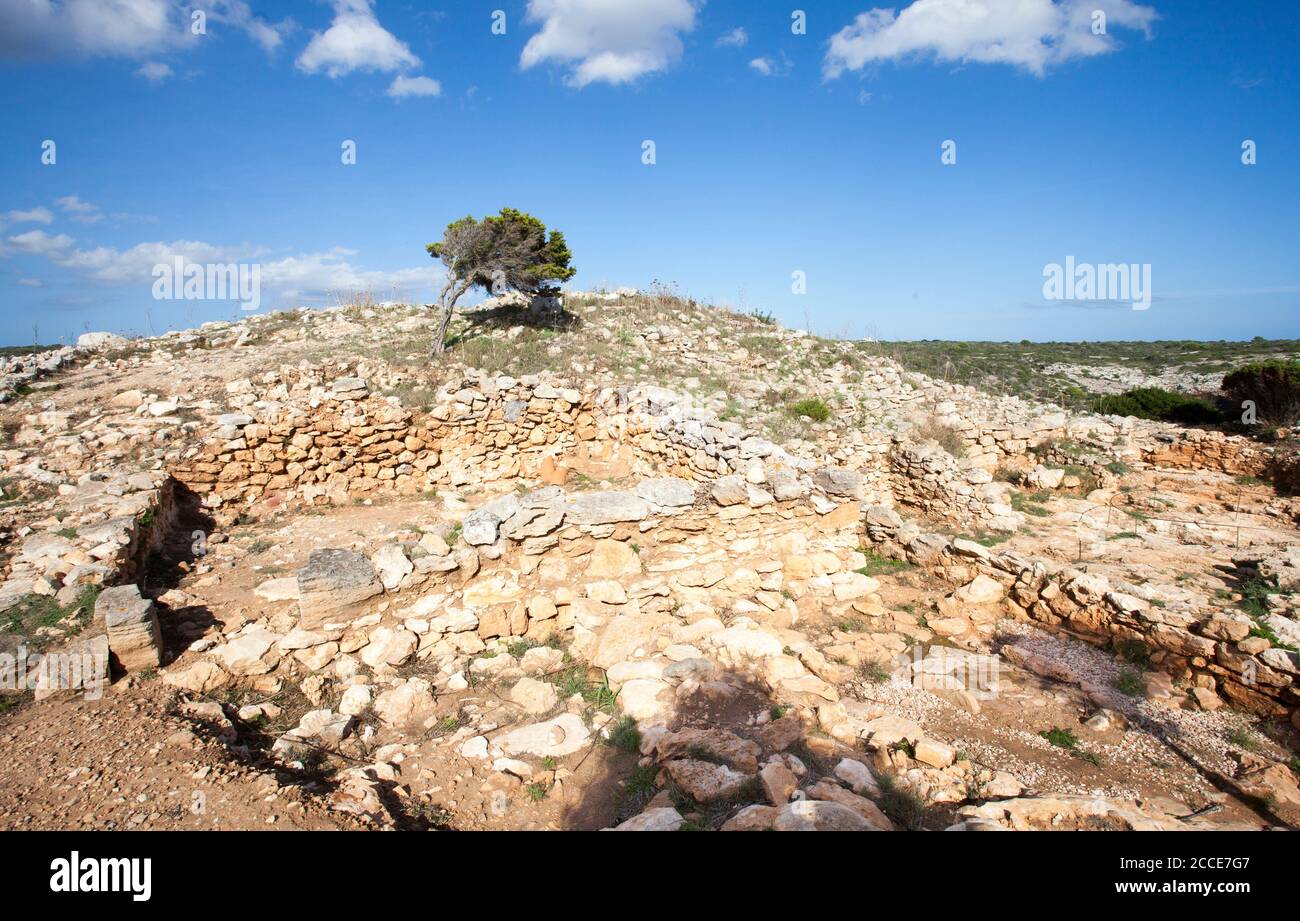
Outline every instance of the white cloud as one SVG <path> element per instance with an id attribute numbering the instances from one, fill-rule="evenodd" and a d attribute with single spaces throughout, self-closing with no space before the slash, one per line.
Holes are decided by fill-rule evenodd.
<path id="1" fill-rule="evenodd" d="M 664 70 L 681 57 L 683 48 L 679 33 L 694 30 L 696 7 L 692 0 L 528 0 L 527 21 L 542 23 L 541 29 L 529 39 L 521 55 L 520 64 L 526 69 L 549 60 L 569 66 L 566 82 L 575 87 L 584 87 L 593 82 L 603 81 L 615 85 L 633 81 L 646 74 Z"/>
<path id="2" fill-rule="evenodd" d="M 17 283 L 22 286 L 36 288 L 43 287 L 43 282 L 39 279 L 36 278 L 20 277 Z"/>
<path id="3" fill-rule="evenodd" d="M 719 47 L 743 47 L 748 43 L 749 37 L 747 31 L 742 27 L 738 27 L 726 33 L 717 40 L 715 45 Z"/>
<path id="4" fill-rule="evenodd" d="M 11 252 L 36 255 L 54 258 L 66 253 L 74 243 L 73 238 L 65 234 L 51 235 L 41 230 L 34 230 L 21 234 L 10 236 L 6 241 L 7 245 L 0 249 L 0 254 L 7 255 Z"/>
<path id="5" fill-rule="evenodd" d="M 764 76 L 784 76 L 789 73 L 793 65 L 789 58 L 783 52 L 778 59 L 762 56 L 753 59 L 748 63 L 749 68 Z"/>
<path id="6" fill-rule="evenodd" d="M 295 29 L 294 23 L 287 20 L 278 24 L 271 24 L 252 13 L 247 4 L 241 0 L 221 0 L 214 4 L 210 17 L 219 23 L 228 23 L 242 30 L 268 53 L 275 51 L 282 43 L 283 35 Z"/>
<path id="7" fill-rule="evenodd" d="M 916 0 L 900 12 L 878 8 L 862 13 L 832 37 L 824 62 L 824 76 L 833 80 L 847 70 L 858 71 L 868 63 L 928 56 L 940 62 L 1004 63 L 1041 76 L 1051 67 L 1071 59 L 1109 53 L 1118 47 L 1111 34 L 1116 27 L 1139 30 L 1150 37 L 1150 25 L 1158 16 L 1152 8 L 1126 0 Z M 1106 13 L 1106 34 L 1094 34 L 1092 28 L 1094 9 Z"/>
<path id="8" fill-rule="evenodd" d="M 73 220 L 83 223 L 96 223 L 102 220 L 103 216 L 98 206 L 84 201 L 74 194 L 57 198 L 55 203 L 61 210 L 70 215 Z"/>
<path id="9" fill-rule="evenodd" d="M 334 0 L 335 16 L 328 30 L 316 34 L 297 60 L 297 67 L 308 73 L 325 72 L 329 77 L 336 78 L 357 70 L 391 72 L 420 66 L 420 61 L 403 42 L 380 25 L 373 11 L 373 0 Z"/>
<path id="10" fill-rule="evenodd" d="M 387 91 L 388 96 L 398 98 L 429 96 L 437 96 L 441 94 L 441 84 L 437 81 L 425 76 L 409 77 L 399 74 L 392 82 Z"/>
<path id="11" fill-rule="evenodd" d="M 299 304 L 328 303 L 337 295 L 369 290 L 379 297 L 395 296 L 413 298 L 432 295 L 442 275 L 440 264 L 434 262 L 393 270 L 363 269 L 349 260 L 356 252 L 339 247 L 329 251 L 268 259 L 266 250 L 246 244 L 232 247 L 191 240 L 141 242 L 125 250 L 104 246 L 77 249 L 73 238 L 65 234 L 51 235 L 39 229 L 7 238 L 0 250 L 0 257 L 27 255 L 43 257 L 56 266 L 76 275 L 80 283 L 111 287 L 135 285 L 147 290 L 152 284 L 155 265 L 172 263 L 177 256 L 187 263 L 212 264 L 259 264 L 264 303 Z"/>
<path id="12" fill-rule="evenodd" d="M 35 58 L 58 55 L 144 58 L 194 48 L 199 37 L 191 33 L 190 3 L 185 0 L 0 0 L 0 57 Z M 244 0 L 210 0 L 204 6 L 209 24 L 227 24 L 245 33 L 268 51 L 280 45 L 281 35 L 292 27 L 289 22 L 273 25 L 253 15 Z M 219 31 L 209 28 L 209 35 Z"/>
<path id="13" fill-rule="evenodd" d="M 70 250 L 50 257 L 60 267 L 73 270 L 93 281 L 108 285 L 125 284 L 150 281 L 154 265 L 170 262 L 175 256 L 181 256 L 188 262 L 223 264 L 250 260 L 254 253 L 244 248 L 226 248 L 198 241 L 181 241 L 167 242 L 143 242 L 123 251 L 110 247 Z"/>
<path id="14" fill-rule="evenodd" d="M 53 222 L 54 216 L 50 210 L 42 206 L 38 206 L 28 210 L 11 210 L 5 214 L 4 218 L 13 223 L 39 223 L 48 225 Z"/>
<path id="15" fill-rule="evenodd" d="M 142 65 L 136 72 L 136 74 L 152 82 L 160 82 L 172 75 L 172 70 L 170 66 L 165 63 L 157 61 L 149 61 Z"/>
<path id="16" fill-rule="evenodd" d="M 345 257 L 354 253 L 340 248 L 329 252 L 312 253 L 261 263 L 263 287 L 272 292 L 272 300 L 284 304 L 329 303 L 338 296 L 365 291 L 372 292 L 378 300 L 414 298 L 422 294 L 431 295 L 442 277 L 440 269 L 436 263 L 394 270 L 366 270 L 356 266 Z"/>

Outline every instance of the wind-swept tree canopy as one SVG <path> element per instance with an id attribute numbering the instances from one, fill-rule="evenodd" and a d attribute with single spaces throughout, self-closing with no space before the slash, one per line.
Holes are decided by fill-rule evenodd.
<path id="1" fill-rule="evenodd" d="M 503 208 L 499 215 L 480 220 L 467 216 L 448 225 L 441 240 L 426 247 L 431 257 L 440 259 L 447 268 L 447 282 L 439 298 L 440 323 L 433 345 L 435 353 L 443 352 L 447 330 L 458 299 L 474 286 L 494 295 L 516 290 L 528 296 L 542 296 L 555 292 L 558 283 L 572 278 L 577 270 L 570 265 L 571 254 L 562 232 L 548 229 L 541 220 L 514 208 Z"/>

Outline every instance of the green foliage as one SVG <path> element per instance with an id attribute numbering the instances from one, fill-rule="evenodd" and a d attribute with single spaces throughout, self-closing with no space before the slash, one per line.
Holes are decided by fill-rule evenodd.
<path id="1" fill-rule="evenodd" d="M 503 283 L 511 289 L 530 294 L 544 293 L 555 283 L 570 280 L 577 272 L 570 263 L 572 256 L 562 232 L 555 230 L 548 231 L 545 224 L 536 217 L 512 208 L 503 208 L 499 215 L 485 217 L 481 222 L 469 215 L 448 225 L 442 241 L 428 244 L 426 248 L 432 257 L 441 259 L 454 277 L 492 294 L 494 284 Z"/>
<path id="2" fill-rule="evenodd" d="M 863 680 L 873 684 L 885 684 L 892 678 L 891 674 L 881 662 L 869 660 L 859 665 L 858 674 Z"/>
<path id="3" fill-rule="evenodd" d="M 633 753 L 639 751 L 642 737 L 635 720 L 631 717 L 624 715 L 611 726 L 608 736 L 608 743 L 612 746 L 626 752 Z"/>
<path id="4" fill-rule="evenodd" d="M 893 775 L 883 773 L 877 777 L 881 793 L 881 809 L 893 820 L 908 830 L 921 830 L 924 826 L 924 820 L 926 816 L 926 808 L 924 800 L 908 787 L 902 785 Z"/>
<path id="5" fill-rule="evenodd" d="M 955 342 L 938 340 L 862 342 L 859 351 L 893 359 L 909 371 L 922 373 L 930 377 L 970 385 L 991 393 L 1007 394 L 1055 403 L 1072 410 L 1088 411 L 1098 395 L 1079 387 L 1064 368 L 1071 366 L 1128 368 L 1152 376 L 1177 368 L 1194 374 L 1224 374 L 1246 362 L 1293 356 L 1300 352 L 1299 340 L 1256 340 L 1245 341 L 1192 341 L 1188 340 L 1093 342 Z"/>
<path id="6" fill-rule="evenodd" d="M 1253 576 L 1244 580 L 1240 585 L 1241 599 L 1238 603 L 1239 608 L 1255 621 L 1250 635 L 1267 639 L 1273 646 L 1295 652 L 1296 647 L 1282 640 L 1264 620 L 1270 613 L 1268 602 L 1269 596 L 1277 594 L 1290 594 L 1290 592 L 1279 588 L 1276 582 L 1259 576 Z"/>
<path id="7" fill-rule="evenodd" d="M 998 533 L 993 533 L 980 531 L 973 534 L 962 534 L 956 535 L 956 539 L 962 539 L 969 540 L 982 546 L 991 548 L 1005 542 L 1010 539 L 1010 535 Z"/>
<path id="8" fill-rule="evenodd" d="M 1256 404 L 1256 414 L 1259 421 L 1275 425 L 1290 425 L 1300 420 L 1300 360 L 1267 360 L 1250 363 L 1225 376 L 1222 385 L 1224 392 L 1237 404 L 1250 399 Z"/>
<path id="9" fill-rule="evenodd" d="M 1013 510 L 1037 517 L 1048 517 L 1053 513 L 1041 503 L 1049 496 L 1045 493 L 1037 493 L 1030 495 L 1014 491 L 1011 496 L 1011 503 Z"/>
<path id="10" fill-rule="evenodd" d="M 34 594 L 28 595 L 0 613 L 0 633 L 11 633 L 20 635 L 28 645 L 36 649 L 43 649 L 55 639 L 40 631 L 58 628 L 65 631 L 67 635 L 75 635 L 90 622 L 101 586 L 89 585 L 83 588 L 75 600 L 66 606 L 61 606 L 54 597 Z M 67 623 L 61 623 L 69 618 L 75 618 Z"/>
<path id="11" fill-rule="evenodd" d="M 1094 412 L 1105 415 L 1131 416 L 1145 419 L 1171 422 L 1186 425 L 1217 424 L 1226 421 L 1224 413 L 1217 407 L 1207 401 L 1158 388 L 1138 388 L 1116 395 L 1109 395 L 1098 398 L 1093 405 Z"/>
<path id="12" fill-rule="evenodd" d="M 1113 683 L 1115 688 L 1125 695 L 1135 697 L 1141 695 L 1145 687 L 1141 673 L 1131 668 L 1125 668 L 1118 674 Z"/>
<path id="13" fill-rule="evenodd" d="M 899 560 L 883 556 L 871 550 L 862 550 L 866 560 L 866 564 L 855 571 L 866 576 L 889 575 L 912 569 L 913 565 L 904 560 Z"/>
<path id="14" fill-rule="evenodd" d="M 1115 643 L 1115 651 L 1122 660 L 1137 666 L 1144 667 L 1149 664 L 1150 652 L 1145 643 L 1140 640 L 1123 640 Z"/>
<path id="15" fill-rule="evenodd" d="M 815 397 L 802 400 L 790 406 L 790 412 L 795 415 L 810 419 L 816 422 L 824 422 L 830 419 L 832 411 L 829 405 L 820 398 Z"/>
<path id="16" fill-rule="evenodd" d="M 1041 736 L 1054 746 L 1074 750 L 1078 748 L 1079 740 L 1072 730 L 1055 727 L 1050 730 L 1039 732 Z"/>
<path id="17" fill-rule="evenodd" d="M 1259 741 L 1256 735 L 1247 729 L 1241 728 L 1234 728 L 1227 733 L 1225 737 L 1229 743 L 1238 747 L 1247 752 L 1256 752 L 1260 749 Z"/>
<path id="18" fill-rule="evenodd" d="M 580 695 L 584 702 L 594 709 L 612 715 L 616 710 L 616 695 L 610 687 L 606 678 L 602 677 L 599 682 L 593 680 L 587 667 L 578 663 L 573 663 L 557 672 L 545 676 L 544 680 L 548 681 L 556 686 L 558 695 L 562 698 L 567 699 L 575 694 Z"/>
<path id="19" fill-rule="evenodd" d="M 523 638 L 519 638 L 507 642 L 507 650 L 508 654 L 515 658 L 521 658 L 526 654 L 528 650 L 542 645 L 535 640 Z"/>

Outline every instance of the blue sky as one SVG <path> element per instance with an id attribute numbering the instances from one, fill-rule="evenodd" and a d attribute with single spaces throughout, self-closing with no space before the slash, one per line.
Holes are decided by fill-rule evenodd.
<path id="1" fill-rule="evenodd" d="M 54 342 L 94 328 L 146 334 L 239 315 L 234 301 L 155 300 L 151 267 L 177 253 L 195 262 L 255 262 L 262 267 L 263 309 L 336 303 L 337 293 L 371 288 L 378 299 L 433 300 L 439 274 L 423 249 L 453 218 L 519 206 L 566 232 L 579 270 L 574 286 L 668 283 L 701 300 L 775 312 L 785 323 L 827 334 L 900 338 L 1063 340 L 1300 337 L 1300 84 L 1300 4 L 1187 0 L 918 0 L 873 12 L 872 0 L 461 0 L 455 3 L 210 1 L 205 35 L 191 35 L 191 5 L 170 0 L 0 0 L 0 304 L 0 343 Z M 1050 302 L 1043 295 L 1045 265 L 1076 262 L 1150 264 L 1153 302 L 1141 312 L 1120 301 Z M 1107 12 L 1106 35 L 1092 34 L 1091 10 Z M 806 11 L 806 34 L 793 34 L 791 9 Z M 341 163 L 341 143 L 356 141 L 356 164 Z M 941 163 L 943 141 L 956 141 L 956 164 Z M 1255 141 L 1257 162 L 1242 164 L 1243 140 Z M 44 140 L 55 140 L 56 163 L 41 163 Z M 642 163 L 643 140 L 654 140 L 656 163 Z M 791 291 L 794 271 L 806 273 L 806 294 Z M 493 34 L 494 10 L 505 12 L 505 35 Z"/>

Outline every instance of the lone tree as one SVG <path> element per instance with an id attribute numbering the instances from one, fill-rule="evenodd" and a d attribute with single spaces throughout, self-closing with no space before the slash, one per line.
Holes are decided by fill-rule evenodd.
<path id="1" fill-rule="evenodd" d="M 561 232 L 557 230 L 548 231 L 544 223 L 535 217 L 512 208 L 503 208 L 499 215 L 486 217 L 480 221 L 469 215 L 448 225 L 441 241 L 426 246 L 431 257 L 440 259 L 447 268 L 447 281 L 438 299 L 440 319 L 433 343 L 433 352 L 438 355 L 444 351 L 447 332 L 457 301 L 470 289 L 478 285 L 491 295 L 517 291 L 531 297 L 556 295 L 559 289 L 555 283 L 568 281 L 577 271 L 570 265 L 571 253 Z"/>

